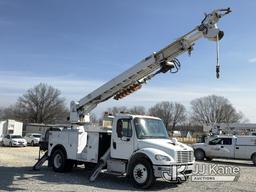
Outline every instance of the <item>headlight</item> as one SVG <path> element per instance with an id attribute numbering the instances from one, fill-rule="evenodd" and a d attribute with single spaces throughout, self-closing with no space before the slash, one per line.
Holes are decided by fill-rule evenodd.
<path id="1" fill-rule="evenodd" d="M 155 159 L 161 161 L 171 161 L 171 159 L 167 156 L 162 155 L 158 154 L 156 156 L 155 154 Z"/>
<path id="2" fill-rule="evenodd" d="M 17 143 L 17 141 L 16 140 L 12 140 L 13 143 Z"/>

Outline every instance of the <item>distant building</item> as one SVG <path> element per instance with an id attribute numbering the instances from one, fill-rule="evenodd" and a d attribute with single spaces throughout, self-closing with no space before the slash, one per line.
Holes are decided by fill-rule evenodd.
<path id="1" fill-rule="evenodd" d="M 0 121 L 0 140 L 2 140 L 3 136 L 9 134 L 18 135 L 22 135 L 23 129 L 23 124 L 24 123 L 20 122 L 14 120 L 8 119 L 9 120 Z"/>
<path id="2" fill-rule="evenodd" d="M 46 131 L 50 128 L 62 128 L 71 127 L 67 124 L 47 124 L 31 123 L 27 123 L 24 127 L 23 133 L 24 135 L 28 133 L 38 133 L 44 135 Z"/>
<path id="3" fill-rule="evenodd" d="M 176 137 L 181 137 L 192 138 L 192 134 L 191 131 L 184 130 L 180 131 L 175 130 L 174 132 L 173 130 L 173 135 L 171 136 Z"/>
<path id="4" fill-rule="evenodd" d="M 177 131 L 179 131 L 182 138 L 183 137 L 197 137 L 205 134 L 204 129 L 204 127 L 200 125 L 178 125 L 180 126 L 176 126 L 173 132 Z M 176 132 L 177 135 L 178 132 Z"/>

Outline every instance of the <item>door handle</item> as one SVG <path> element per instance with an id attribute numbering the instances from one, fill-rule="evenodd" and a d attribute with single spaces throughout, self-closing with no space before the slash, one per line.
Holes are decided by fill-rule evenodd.
<path id="1" fill-rule="evenodd" d="M 219 147 L 222 148 L 224 148 L 224 146 Z"/>
<path id="2" fill-rule="evenodd" d="M 113 148 L 116 149 L 116 142 L 113 142 Z"/>
<path id="3" fill-rule="evenodd" d="M 236 147 L 236 149 L 239 149 L 239 147 Z"/>
<path id="4" fill-rule="evenodd" d="M 130 138 L 121 138 L 122 141 L 128 141 L 126 142 L 130 141 Z"/>

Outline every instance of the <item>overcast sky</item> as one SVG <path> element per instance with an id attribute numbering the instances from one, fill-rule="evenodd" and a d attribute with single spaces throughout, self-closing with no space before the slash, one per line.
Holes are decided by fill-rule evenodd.
<path id="1" fill-rule="evenodd" d="M 175 1 L 163 0 L 136 0 L 122 1 L 118 0 L 100 1 L 96 0 L 86 1 L 43 0 L 39 1 L 29 0 L 0 0 L 0 106 L 7 106 L 14 103 L 18 96 L 22 95 L 25 91 L 41 82 L 47 83 L 61 90 L 63 96 L 67 98 L 67 105 L 72 100 L 78 100 L 123 71 L 138 62 L 145 57 L 162 48 L 177 38 L 199 25 L 204 16 L 203 14 L 217 8 L 231 7 L 233 13 L 222 19 L 219 26 L 226 33 L 221 43 L 221 79 L 216 81 L 215 74 L 216 55 L 215 48 L 215 43 L 203 39 L 196 43 L 191 58 L 186 53 L 178 58 L 183 65 L 178 74 L 166 74 L 160 75 L 148 83 L 144 88 L 132 95 L 120 101 L 110 100 L 98 106 L 95 110 L 97 114 L 112 106 L 124 106 L 142 105 L 146 108 L 164 100 L 182 102 L 189 110 L 190 101 L 195 98 L 214 94 L 224 96 L 252 122 L 256 122 L 256 93 L 255 89 L 256 75 L 256 31 L 255 22 L 256 14 L 255 10 L 256 1 L 211 1 L 203 0 L 191 1 L 179 0 Z"/>

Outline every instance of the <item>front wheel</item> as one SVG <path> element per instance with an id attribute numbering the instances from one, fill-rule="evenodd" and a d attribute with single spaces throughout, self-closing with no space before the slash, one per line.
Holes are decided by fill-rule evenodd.
<path id="1" fill-rule="evenodd" d="M 34 141 L 32 141 L 31 144 L 31 146 L 34 146 Z"/>
<path id="2" fill-rule="evenodd" d="M 9 145 L 9 147 L 12 147 L 12 142 L 10 140 Z"/>
<path id="3" fill-rule="evenodd" d="M 138 160 L 133 163 L 131 171 L 131 178 L 133 183 L 136 188 L 140 188 L 144 189 L 148 188 L 155 182 L 155 178 L 152 166 L 149 161 L 145 159 L 140 159 L 142 160 Z"/>
<path id="4" fill-rule="evenodd" d="M 204 160 L 205 156 L 205 152 L 201 149 L 196 149 L 194 153 L 195 157 L 195 159 L 200 161 Z"/>

